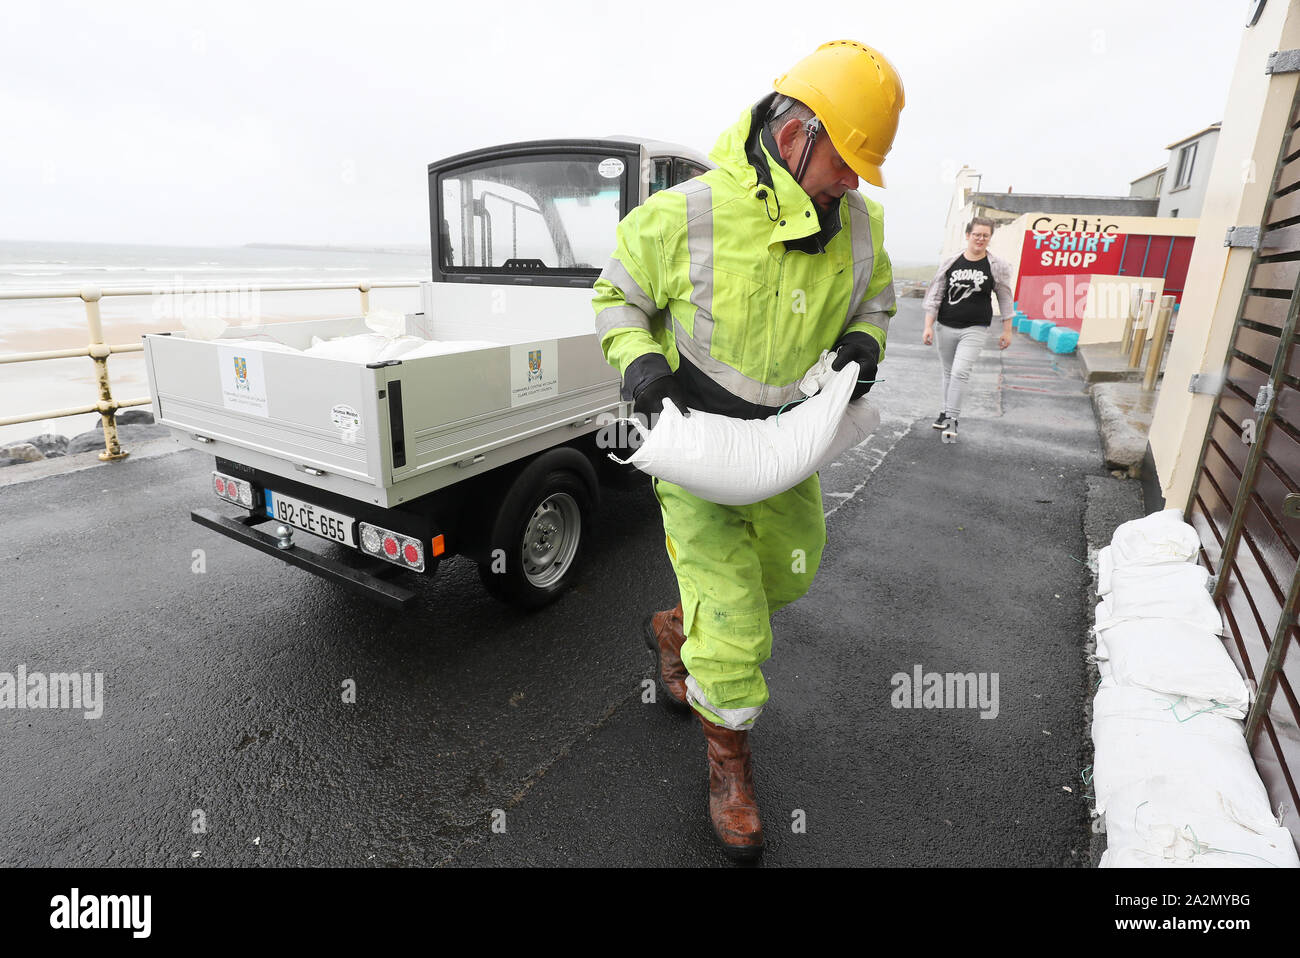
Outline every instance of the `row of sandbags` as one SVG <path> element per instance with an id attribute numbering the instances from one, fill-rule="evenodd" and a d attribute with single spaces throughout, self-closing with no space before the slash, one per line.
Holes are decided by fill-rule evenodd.
<path id="1" fill-rule="evenodd" d="M 1222 618 L 1211 596 L 1207 570 L 1195 564 L 1200 546 L 1194 529 L 1173 509 L 1120 525 L 1098 557 L 1097 664 L 1102 677 L 1093 704 L 1092 734 L 1095 752 L 1092 777 L 1097 813 L 1105 815 L 1108 846 L 1100 867 L 1300 867 L 1293 838 L 1274 815 L 1242 732 L 1252 695 L 1222 643 Z"/>

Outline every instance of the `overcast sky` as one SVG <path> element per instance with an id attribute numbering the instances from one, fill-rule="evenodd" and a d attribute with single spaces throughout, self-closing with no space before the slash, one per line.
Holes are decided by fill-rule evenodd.
<path id="1" fill-rule="evenodd" d="M 547 2 L 402 3 L 379 0 L 298 4 L 228 0 L 201 11 L 180 3 L 78 3 L 7 0 L 0 42 L 0 239 L 230 246 L 255 241 L 347 245 L 428 242 L 427 164 L 434 159 L 492 143 L 548 137 L 629 133 L 683 143 L 703 151 L 790 66 L 827 39 L 853 38 L 878 48 L 903 77 L 907 100 L 893 150 L 883 168 L 889 188 L 863 187 L 885 205 L 886 245 L 896 260 L 933 262 L 938 254 L 954 170 L 965 163 L 981 171 L 985 190 L 1125 195 L 1130 181 L 1167 161 L 1166 145 L 1220 120 L 1247 14 L 1246 0 L 1018 0 L 879 2 L 872 0 L 623 3 Z"/>

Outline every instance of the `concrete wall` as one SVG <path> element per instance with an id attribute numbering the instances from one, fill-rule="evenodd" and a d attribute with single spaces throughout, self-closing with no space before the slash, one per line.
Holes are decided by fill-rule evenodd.
<path id="1" fill-rule="evenodd" d="M 1204 204 L 1213 166 L 1213 161 L 1218 152 L 1221 130 L 1213 130 L 1192 141 L 1198 145 L 1189 185 L 1181 188 L 1174 188 L 1181 151 L 1191 143 L 1178 144 L 1171 150 L 1157 214 L 1160 217 L 1171 217 L 1173 210 L 1178 210 L 1178 217 L 1197 218 Z"/>
<path id="2" fill-rule="evenodd" d="M 1160 278 L 1094 275 L 1090 277 L 1090 287 L 1079 341 L 1080 345 L 1121 341 L 1127 320 L 1132 291 L 1136 286 L 1155 293 L 1157 306 L 1163 291 L 1164 280 Z M 1154 334 L 1154 311 L 1147 329 L 1147 340 Z"/>
<path id="3" fill-rule="evenodd" d="M 1187 393 L 1190 375 L 1200 372 L 1218 374 L 1223 366 L 1251 256 L 1251 250 L 1223 247 L 1223 238 L 1230 225 L 1260 225 L 1297 83 L 1298 74 L 1267 75 L 1264 71 L 1269 53 L 1300 47 L 1300 2 L 1268 2 L 1257 25 L 1244 30 L 1214 160 L 1209 178 L 1179 318 L 1148 438 L 1162 491 L 1169 507 L 1185 508 L 1191 492 L 1205 431 L 1215 397 Z"/>

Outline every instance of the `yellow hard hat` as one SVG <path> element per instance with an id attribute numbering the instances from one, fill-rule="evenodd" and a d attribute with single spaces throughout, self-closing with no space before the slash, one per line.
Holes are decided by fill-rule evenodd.
<path id="1" fill-rule="evenodd" d="M 782 94 L 797 99 L 813 110 L 842 158 L 860 176 L 874 185 L 884 187 L 884 180 L 880 168 L 892 145 L 905 99 L 901 79 L 892 64 L 875 49 L 854 41 L 842 40 L 825 43 L 775 81 L 775 89 Z"/>

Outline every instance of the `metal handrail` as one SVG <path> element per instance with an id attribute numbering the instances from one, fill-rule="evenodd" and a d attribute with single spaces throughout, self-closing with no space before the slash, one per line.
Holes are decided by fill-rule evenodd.
<path id="1" fill-rule="evenodd" d="M 90 342 L 87 347 L 20 353 L 0 354 L 0 364 L 37 361 L 88 356 L 95 362 L 99 401 L 89 405 L 0 418 L 0 426 L 5 426 L 97 412 L 102 416 L 106 450 L 98 455 L 102 461 L 122 460 L 130 454 L 119 445 L 115 416 L 119 408 L 151 404 L 153 400 L 148 396 L 119 401 L 113 398 L 107 368 L 107 359 L 110 354 L 143 351 L 143 344 L 105 344 L 98 301 L 113 296 L 151 296 L 163 293 L 182 293 L 186 295 L 246 291 L 248 286 L 219 285 L 178 289 L 153 287 L 149 288 L 119 287 L 104 289 L 96 287 L 22 290 L 0 290 L 0 300 L 79 298 L 84 301 Z M 370 312 L 369 293 L 371 289 L 419 287 L 420 280 L 407 281 L 309 284 L 274 284 L 255 287 L 256 292 L 354 290 L 360 291 L 362 315 Z"/>

